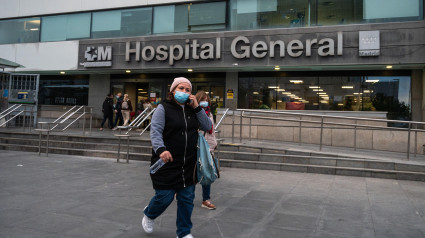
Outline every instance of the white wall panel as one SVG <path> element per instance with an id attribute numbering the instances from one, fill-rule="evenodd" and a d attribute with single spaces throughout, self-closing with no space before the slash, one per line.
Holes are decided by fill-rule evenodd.
<path id="1" fill-rule="evenodd" d="M 63 42 L 33 43 L 29 44 L 20 44 L 0 45 L 0 58 L 4 58 L 16 62 L 26 67 L 24 68 L 17 68 L 16 71 L 24 72 L 27 71 L 39 71 L 44 70 L 48 71 L 55 70 L 73 70 L 77 69 L 78 59 L 78 53 L 79 41 L 65 41 Z"/>

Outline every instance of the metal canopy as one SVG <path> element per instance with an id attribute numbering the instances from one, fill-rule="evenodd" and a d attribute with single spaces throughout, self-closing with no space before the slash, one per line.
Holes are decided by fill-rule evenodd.
<path id="1" fill-rule="evenodd" d="M 0 58 L 0 68 L 14 68 L 25 67 L 21 65 L 12 61 L 7 60 L 2 58 Z"/>

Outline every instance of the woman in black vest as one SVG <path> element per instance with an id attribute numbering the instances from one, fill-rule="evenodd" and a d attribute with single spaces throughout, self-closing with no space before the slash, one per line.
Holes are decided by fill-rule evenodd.
<path id="1" fill-rule="evenodd" d="M 142 223 L 145 232 L 149 233 L 153 232 L 154 219 L 161 215 L 171 203 L 174 199 L 176 193 L 177 205 L 177 237 L 192 238 L 191 231 L 192 226 L 191 217 L 194 205 L 193 203 L 195 190 L 194 171 L 196 162 L 197 152 L 198 129 L 208 131 L 212 129 L 212 124 L 205 112 L 198 104 L 195 95 L 191 95 L 192 86 L 189 80 L 183 77 L 175 78 L 170 90 L 167 100 L 159 105 L 153 115 L 151 127 L 152 156 L 151 161 L 151 165 L 156 163 L 160 158 L 165 164 L 158 171 L 151 175 L 153 186 L 155 190 L 155 194 L 149 204 L 144 210 L 144 215 Z"/>

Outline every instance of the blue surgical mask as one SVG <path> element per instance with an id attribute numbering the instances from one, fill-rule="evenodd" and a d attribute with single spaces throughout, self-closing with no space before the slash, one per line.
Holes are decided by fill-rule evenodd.
<path id="1" fill-rule="evenodd" d="M 205 108 L 208 107 L 208 101 L 201 101 L 199 104 L 200 106 Z"/>
<path id="2" fill-rule="evenodd" d="M 176 91 L 174 95 L 175 100 L 180 103 L 182 104 L 186 102 L 187 102 L 188 98 L 189 98 L 189 94 L 179 91 Z"/>

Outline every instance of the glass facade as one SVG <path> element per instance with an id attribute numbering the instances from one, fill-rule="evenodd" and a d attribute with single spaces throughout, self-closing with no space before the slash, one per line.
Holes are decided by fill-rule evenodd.
<path id="1" fill-rule="evenodd" d="M 35 17 L 33 18 L 26 18 L 22 19 L 8 20 L 0 21 L 0 44 L 26 43 L 40 42 L 39 34 L 40 32 L 40 17 Z"/>
<path id="2" fill-rule="evenodd" d="M 273 77 L 242 77 L 239 78 L 238 108 L 255 109 L 296 110 L 327 110 L 350 111 L 383 111 L 388 112 L 388 119 L 410 120 L 411 105 L 410 88 L 411 80 L 410 76 L 339 76 Z"/>
<path id="3" fill-rule="evenodd" d="M 418 21 L 423 19 L 423 0 L 389 0 L 384 3 L 380 0 L 354 0 L 322 1 L 300 0 L 295 1 L 281 0 L 230 0 L 199 3 L 182 4 L 92 12 L 41 17 L 28 18 L 9 20 L 0 20 L 0 44 L 25 43 L 44 41 L 56 41 L 89 38 L 102 38 L 138 36 L 187 32 L 237 30 L 245 30 L 278 28 L 324 26 L 350 24 L 362 24 L 386 22 Z M 42 25 L 40 33 L 40 22 Z"/>
<path id="4" fill-rule="evenodd" d="M 49 41 L 61 41 L 77 39 L 90 38 L 90 31 L 91 13 L 82 13 L 78 14 L 60 15 L 54 16 L 42 17 L 42 23 L 41 40 L 42 42 Z"/>
<path id="5" fill-rule="evenodd" d="M 88 99 L 89 81 L 88 76 L 49 76 L 45 75 L 40 77 L 38 100 L 39 104 L 52 105 L 88 105 Z"/>

